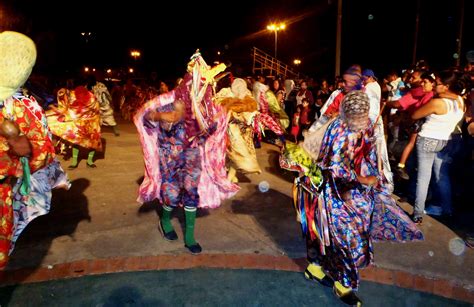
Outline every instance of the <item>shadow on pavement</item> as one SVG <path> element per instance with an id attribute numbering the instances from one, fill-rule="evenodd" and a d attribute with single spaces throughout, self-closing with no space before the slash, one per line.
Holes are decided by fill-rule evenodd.
<path id="1" fill-rule="evenodd" d="M 90 184 L 89 180 L 84 178 L 80 178 L 73 181 L 71 187 L 68 191 L 62 189 L 58 190 L 53 190 L 51 209 L 49 213 L 39 217 L 31 222 L 20 236 L 17 242 L 6 271 L 21 268 L 27 268 L 24 273 L 24 278 L 28 277 L 28 270 L 40 267 L 44 258 L 48 253 L 53 240 L 58 237 L 67 236 L 74 238 L 74 234 L 79 223 L 84 220 L 91 221 L 88 206 L 88 198 L 83 194 Z"/>
<path id="2" fill-rule="evenodd" d="M 289 171 L 285 170 L 281 168 L 279 163 L 280 151 L 276 150 L 269 150 L 267 151 L 268 155 L 268 160 L 269 166 L 264 169 L 269 173 L 273 174 L 284 180 L 288 182 L 293 183 L 295 178 L 295 174 Z"/>
<path id="3" fill-rule="evenodd" d="M 282 250 L 282 253 L 292 258 L 301 257 L 306 256 L 305 245 L 299 224 L 296 220 L 296 215 L 292 204 L 293 200 L 288 196 L 273 189 L 271 189 L 264 193 L 260 192 L 257 186 L 255 192 L 244 200 L 233 200 L 231 206 L 232 213 L 250 215 L 254 217 L 255 219 L 265 231 L 268 236 L 277 244 L 278 248 Z"/>

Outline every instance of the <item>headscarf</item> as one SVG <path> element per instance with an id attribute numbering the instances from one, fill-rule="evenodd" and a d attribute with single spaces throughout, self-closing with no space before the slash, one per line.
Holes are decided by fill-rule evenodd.
<path id="1" fill-rule="evenodd" d="M 340 115 L 350 130 L 354 132 L 358 132 L 367 129 L 369 121 L 368 117 L 370 106 L 368 95 L 362 91 L 358 90 L 356 91 L 352 91 L 345 95 L 340 107 Z"/>
<path id="2" fill-rule="evenodd" d="M 28 37 L 20 33 L 11 31 L 0 32 L 0 102 L 10 97 L 24 84 L 30 75 L 36 60 L 36 48 L 34 42 Z"/>
<path id="3" fill-rule="evenodd" d="M 294 80 L 288 79 L 287 78 L 284 82 L 285 93 L 285 100 L 288 100 L 288 98 L 291 92 L 294 88 L 295 87 L 295 83 Z"/>
<path id="4" fill-rule="evenodd" d="M 240 78 L 236 78 L 232 83 L 231 88 L 232 92 L 237 98 L 242 99 L 246 96 L 251 96 L 252 94 L 248 88 L 247 89 L 247 85 L 246 81 Z"/>
<path id="5" fill-rule="evenodd" d="M 342 74 L 345 75 L 350 75 L 355 83 L 351 90 L 358 90 L 362 89 L 363 82 L 362 77 L 361 71 L 360 71 L 359 67 L 355 66 L 351 66 Z"/>

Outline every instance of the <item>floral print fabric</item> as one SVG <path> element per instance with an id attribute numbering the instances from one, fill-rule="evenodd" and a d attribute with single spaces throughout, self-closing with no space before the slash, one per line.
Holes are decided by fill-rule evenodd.
<path id="1" fill-rule="evenodd" d="M 359 285 L 359 269 L 365 267 L 373 261 L 372 241 L 394 241 L 403 242 L 423 239 L 422 233 L 403 211 L 398 206 L 391 196 L 391 186 L 383 175 L 378 171 L 377 160 L 377 148 L 373 130 L 369 129 L 361 135 L 350 132 L 345 123 L 339 118 L 330 124 L 324 136 L 317 163 L 322 172 L 324 179 L 319 191 L 307 189 L 295 194 L 296 201 L 300 202 L 298 207 L 303 209 L 306 217 L 304 221 L 308 223 L 306 234 L 308 241 L 308 253 L 314 261 L 319 263 L 333 279 L 340 282 L 346 287 L 357 289 Z M 357 179 L 357 175 L 364 176 L 376 176 L 379 180 L 375 186 L 368 186 L 360 184 Z M 307 199 L 311 200 L 305 203 Z"/>
<path id="2" fill-rule="evenodd" d="M 87 148 L 101 151 L 102 150 L 100 120 L 100 109 L 99 104 L 94 95 L 82 86 L 80 86 L 75 89 L 70 91 L 65 89 L 58 90 L 58 107 L 56 111 L 48 111 L 47 114 L 48 125 L 52 133 L 59 138 L 68 142 Z"/>
<path id="3" fill-rule="evenodd" d="M 26 135 L 32 147 L 32 151 L 27 161 L 31 174 L 29 184 L 29 193 L 25 195 L 20 193 L 20 188 L 24 182 L 24 170 L 20 158 L 10 152 L 7 140 L 0 135 L 0 269 L 4 268 L 8 261 L 8 256 L 13 250 L 14 244 L 21 232 L 33 218 L 48 213 L 51 199 L 51 189 L 59 185 L 68 188 L 70 184 L 56 159 L 50 131 L 48 129 L 46 117 L 42 109 L 33 97 L 26 96 L 21 93 L 17 93 L 0 103 L 0 120 L 11 120 L 17 124 L 22 134 Z"/>

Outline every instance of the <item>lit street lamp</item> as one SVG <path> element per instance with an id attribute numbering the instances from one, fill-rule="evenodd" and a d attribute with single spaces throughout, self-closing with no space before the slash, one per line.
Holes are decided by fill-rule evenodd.
<path id="1" fill-rule="evenodd" d="M 142 55 L 141 54 L 139 51 L 135 50 L 133 50 L 132 52 L 131 50 L 131 55 L 135 60 Z"/>
<path id="2" fill-rule="evenodd" d="M 296 59 L 292 62 L 296 65 L 300 65 L 301 64 L 301 60 L 297 59 Z"/>
<path id="3" fill-rule="evenodd" d="M 287 26 L 283 23 L 279 23 L 281 24 L 271 24 L 267 26 L 267 29 L 271 31 L 274 31 L 275 35 L 275 60 L 277 57 L 277 45 L 278 35 L 278 31 L 284 30 L 286 27 Z"/>

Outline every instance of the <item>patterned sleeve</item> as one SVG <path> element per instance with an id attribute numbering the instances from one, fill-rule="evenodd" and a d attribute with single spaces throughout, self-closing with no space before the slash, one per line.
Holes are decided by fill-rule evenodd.
<path id="1" fill-rule="evenodd" d="M 324 136 L 320 152 L 320 156 L 318 160 L 318 166 L 324 170 L 330 171 L 332 178 L 340 178 L 349 182 L 357 180 L 357 177 L 348 155 L 347 149 L 345 145 L 343 134 L 344 132 L 341 126 L 341 120 L 338 119 L 329 126 Z"/>
<path id="2" fill-rule="evenodd" d="M 22 134 L 26 135 L 32 147 L 32 151 L 29 160 L 31 171 L 33 172 L 45 166 L 51 162 L 54 157 L 54 149 L 52 141 L 48 133 L 47 126 L 43 125 L 44 116 L 44 112 L 33 99 L 23 98 L 21 103 L 20 100 L 15 100 L 14 110 L 17 124 L 18 124 Z"/>
<path id="3" fill-rule="evenodd" d="M 14 175 L 16 169 L 19 161 L 17 160 L 12 159 L 8 153 L 7 153 L 9 148 L 6 139 L 2 137 L 0 137 L 0 182 L 8 176 Z"/>

